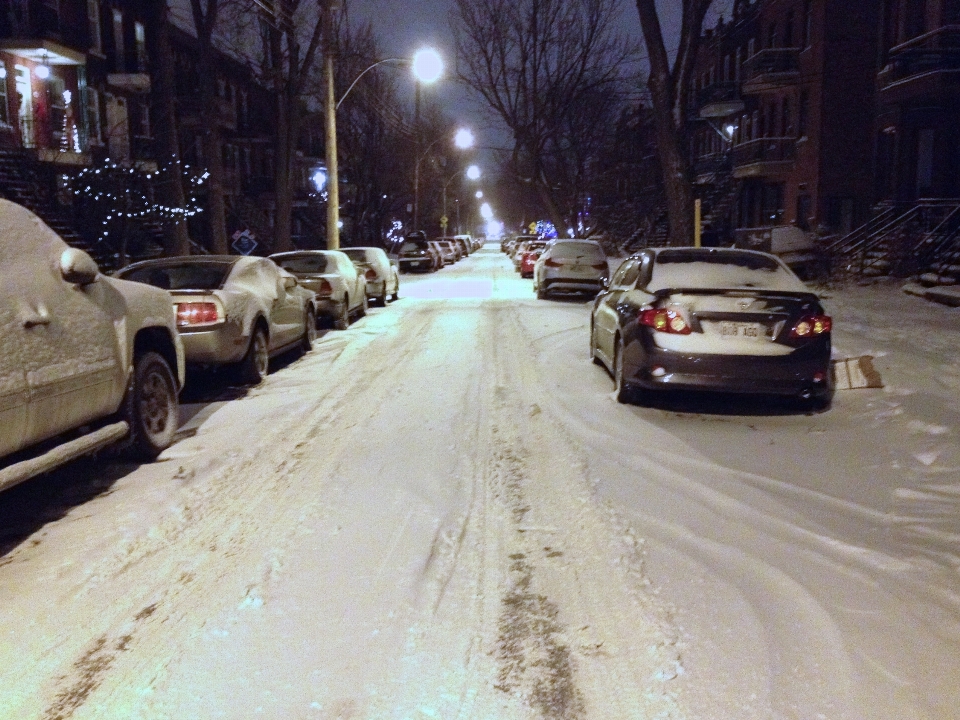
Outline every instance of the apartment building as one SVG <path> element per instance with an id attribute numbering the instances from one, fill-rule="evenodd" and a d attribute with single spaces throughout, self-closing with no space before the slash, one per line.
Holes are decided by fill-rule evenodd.
<path id="1" fill-rule="evenodd" d="M 708 198 L 707 219 L 712 226 L 724 228 L 720 240 L 755 238 L 774 228 L 792 228 L 805 233 L 845 233 L 869 216 L 874 200 L 873 158 L 876 116 L 876 62 L 882 0 L 736 0 L 731 19 L 722 20 L 705 34 L 691 102 L 696 122 L 691 149 L 701 196 Z"/>

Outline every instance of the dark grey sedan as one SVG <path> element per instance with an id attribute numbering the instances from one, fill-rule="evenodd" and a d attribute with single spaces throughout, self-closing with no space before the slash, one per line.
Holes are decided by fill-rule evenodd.
<path id="1" fill-rule="evenodd" d="M 596 298 L 591 319 L 591 353 L 595 362 L 606 367 L 613 376 L 619 402 L 637 401 L 645 392 L 657 389 L 703 390 L 798 397 L 821 409 L 829 404 L 833 389 L 830 368 L 832 322 L 818 299 L 781 260 L 770 254 L 744 250 L 711 248 L 648 248 L 626 259 L 614 274 L 609 288 Z"/>

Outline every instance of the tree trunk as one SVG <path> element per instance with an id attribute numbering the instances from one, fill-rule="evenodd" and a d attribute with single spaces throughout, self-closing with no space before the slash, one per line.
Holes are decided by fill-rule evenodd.
<path id="1" fill-rule="evenodd" d="M 169 180 L 158 188 L 161 202 L 170 207 L 186 208 L 186 197 L 183 185 L 183 175 L 177 129 L 175 72 L 169 34 L 168 8 L 166 0 L 150 0 L 144 17 L 148 27 L 147 33 L 149 58 L 152 69 L 151 100 L 156 112 L 155 131 L 156 135 L 155 156 L 159 165 L 170 167 Z M 182 219 L 169 225 L 165 233 L 165 254 L 170 255 L 185 255 L 190 253 L 190 244 L 186 220 Z"/>

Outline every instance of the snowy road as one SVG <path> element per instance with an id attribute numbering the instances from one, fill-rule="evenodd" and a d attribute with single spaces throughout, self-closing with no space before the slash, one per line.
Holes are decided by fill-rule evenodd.
<path id="1" fill-rule="evenodd" d="M 424 277 L 403 276 L 400 301 L 374 311 L 347 331 L 326 333 L 307 357 L 280 365 L 264 384 L 228 401 L 229 393 L 212 393 L 184 406 L 183 438 L 151 466 L 81 463 L 0 495 L 0 718 L 59 720 L 70 718 L 576 719 L 661 718 L 960 719 L 960 362 L 960 313 L 888 289 L 854 288 L 827 293 L 840 355 L 874 354 L 886 388 L 841 392 L 829 413 L 810 415 L 772 403 L 667 398 L 652 407 L 624 407 L 613 401 L 609 377 L 587 359 L 588 302 L 538 301 L 493 245 L 454 266 Z"/>

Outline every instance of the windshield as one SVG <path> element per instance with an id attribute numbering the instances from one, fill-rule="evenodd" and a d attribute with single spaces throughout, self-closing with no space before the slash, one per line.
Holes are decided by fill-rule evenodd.
<path id="1" fill-rule="evenodd" d="M 367 251 L 362 249 L 344 249 L 342 250 L 353 262 L 367 262 L 373 259 L 368 256 Z"/>
<path id="2" fill-rule="evenodd" d="M 308 255 L 297 255 L 288 257 L 274 258 L 278 265 L 289 272 L 296 274 L 320 274 L 328 271 L 328 266 L 330 265 L 329 258 L 325 255 L 317 253 Z"/>
<path id="3" fill-rule="evenodd" d="M 582 259 L 597 263 L 605 261 L 605 256 L 602 250 L 598 245 L 591 243 L 567 242 L 560 242 L 554 244 L 550 250 L 550 255 L 552 258 L 573 259 Z"/>
<path id="4" fill-rule="evenodd" d="M 221 288 L 233 265 L 232 261 L 222 263 L 210 263 L 144 267 L 137 268 L 118 274 L 122 279 L 145 283 L 160 288 L 170 290 L 209 290 Z"/>

